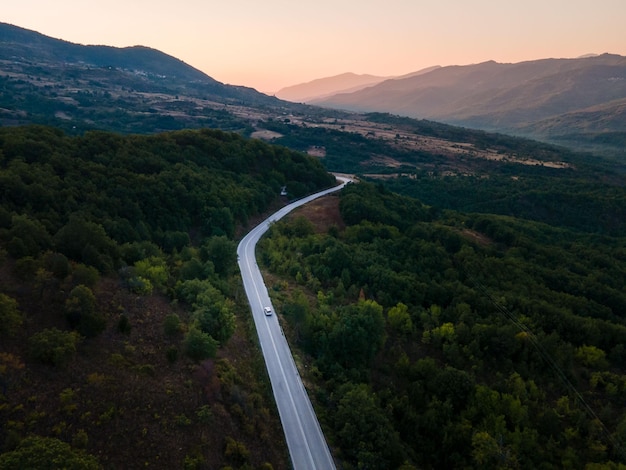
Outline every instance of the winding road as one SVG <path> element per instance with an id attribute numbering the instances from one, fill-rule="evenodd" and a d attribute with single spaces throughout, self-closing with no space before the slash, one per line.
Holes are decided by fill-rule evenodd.
<path id="1" fill-rule="evenodd" d="M 253 229 L 242 239 L 237 248 L 238 261 L 246 294 L 248 298 L 283 428 L 294 470 L 330 470 L 336 467 L 307 393 L 297 369 L 287 342 L 275 314 L 266 315 L 264 309 L 269 306 L 274 313 L 269 295 L 256 261 L 255 254 L 256 244 L 272 223 L 280 219 L 296 208 L 313 200 L 341 189 L 351 180 L 343 177 L 337 177 L 343 184 L 314 194 L 294 202 L 282 208 Z"/>

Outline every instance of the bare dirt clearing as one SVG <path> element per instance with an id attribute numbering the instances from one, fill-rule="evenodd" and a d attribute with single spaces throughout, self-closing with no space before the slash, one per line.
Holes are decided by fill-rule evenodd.
<path id="1" fill-rule="evenodd" d="M 380 139 L 390 142 L 396 147 L 412 151 L 419 151 L 437 154 L 448 157 L 465 157 L 477 159 L 484 159 L 494 161 L 501 161 L 525 165 L 542 166 L 553 168 L 569 168 L 569 164 L 562 162 L 543 161 L 534 158 L 522 157 L 509 153 L 502 153 L 494 149 L 486 149 L 478 148 L 473 144 L 465 142 L 457 142 L 439 138 L 415 134 L 401 129 L 396 129 L 386 124 L 380 124 L 362 120 L 335 120 L 331 123 L 327 122 L 322 126 L 332 129 L 357 133 L 367 138 L 374 139 Z"/>
<path id="2" fill-rule="evenodd" d="M 277 132 L 272 131 L 263 129 L 259 129 L 251 134 L 251 137 L 268 141 L 274 140 L 273 139 L 282 137 L 283 135 Z"/>
<path id="3" fill-rule="evenodd" d="M 330 195 L 318 199 L 297 209 L 289 217 L 295 217 L 302 216 L 314 224 L 316 233 L 327 233 L 330 228 L 334 226 L 341 230 L 345 229 L 345 224 L 341 216 L 339 208 L 339 197 L 335 195 Z"/>

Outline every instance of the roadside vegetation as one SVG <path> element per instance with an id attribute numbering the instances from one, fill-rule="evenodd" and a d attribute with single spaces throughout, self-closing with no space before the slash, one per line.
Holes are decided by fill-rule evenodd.
<path id="1" fill-rule="evenodd" d="M 287 451 L 236 267 L 235 239 L 260 216 L 278 206 L 283 185 L 294 198 L 333 184 L 324 166 L 372 177 L 312 206 L 333 205 L 331 220 L 324 211 L 276 223 L 261 246 L 260 261 L 272 278 L 270 289 L 333 451 L 343 468 L 615 468 L 625 464 L 626 414 L 620 398 L 626 390 L 626 322 L 626 246 L 623 167 L 529 141 L 372 114 L 379 126 L 373 134 L 271 121 L 265 127 L 284 136 L 274 141 L 304 151 L 310 146 L 325 147 L 323 160 L 218 130 L 184 130 L 146 136 L 93 131 L 73 138 L 50 126 L 0 128 L 0 468 L 29 467 L 29 456 L 54 454 L 84 465 L 185 468 L 287 468 Z M 516 159 L 491 160 L 464 153 L 465 144 L 491 154 L 514 155 Z M 432 150 L 410 150 L 410 139 L 425 141 Z"/>
<path id="2" fill-rule="evenodd" d="M 361 183 L 347 186 L 338 200 L 339 219 L 320 228 L 298 214 L 273 226 L 269 237 L 263 241 L 260 259 L 272 275 L 275 303 L 292 341 L 300 349 L 299 358 L 330 441 L 347 468 L 615 468 L 626 463 L 626 412 L 621 399 L 626 388 L 625 352 L 626 332 L 626 296 L 623 281 L 626 277 L 626 239 L 623 234 L 612 236 L 500 215 L 442 211 L 387 190 L 383 184 Z"/>
<path id="3" fill-rule="evenodd" d="M 52 461 L 64 468 L 289 468 L 289 458 L 236 265 L 236 239 L 260 217 L 280 205 L 283 186 L 294 199 L 334 183 L 327 170 L 358 174 L 363 182 L 318 201 L 273 226 L 258 251 L 278 313 L 334 454 L 342 469 L 441 468 L 616 469 L 626 467 L 626 288 L 626 185 L 622 135 L 610 135 L 593 149 L 613 148 L 612 161 L 534 141 L 379 113 L 360 115 L 282 102 L 244 87 L 227 87 L 177 61 L 142 48 L 112 64 L 106 48 L 84 48 L 35 36 L 20 46 L 5 42 L 0 91 L 0 469 L 35 468 Z M 77 61 L 58 62 L 68 48 L 90 54 Z M 260 135 L 283 148 L 241 136 Z M 564 136 L 569 144 L 581 136 Z"/>
<path id="4" fill-rule="evenodd" d="M 100 131 L 72 138 L 51 127 L 0 128 L 0 447 L 0 468 L 37 468 L 39 460 L 55 454 L 63 468 L 137 468 L 148 466 L 159 468 L 286 468 L 288 457 L 269 385 L 237 272 L 235 232 L 278 203 L 281 187 L 286 186 L 294 197 L 331 185 L 335 181 L 315 159 L 220 131 L 185 131 L 149 136 L 121 136 Z"/>

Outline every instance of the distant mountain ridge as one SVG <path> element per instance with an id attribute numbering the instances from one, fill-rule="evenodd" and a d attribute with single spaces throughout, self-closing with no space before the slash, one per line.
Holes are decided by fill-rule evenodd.
<path id="1" fill-rule="evenodd" d="M 48 37 L 40 33 L 0 22 L 0 125 L 41 124 L 54 125 L 76 135 L 95 128 L 126 133 L 148 133 L 187 128 L 210 127 L 250 134 L 267 118 L 289 119 L 290 115 L 338 116 L 343 113 L 301 104 L 282 100 L 247 87 L 224 84 L 178 59 L 157 50 L 142 46 L 119 48 L 108 46 L 86 46 Z M 299 90 L 309 96 L 318 92 L 318 98 L 305 100 L 310 104 L 353 111 L 378 111 L 555 142 L 579 149 L 596 150 L 626 156 L 626 124 L 623 101 L 626 97 L 626 57 L 604 54 L 574 59 L 546 59 L 515 64 L 500 64 L 493 61 L 467 66 L 433 67 L 377 83 L 370 82 L 385 78 L 371 75 L 344 74 L 311 82 Z M 345 92 L 320 99 L 319 94 L 333 88 Z"/>
<path id="2" fill-rule="evenodd" d="M 492 61 L 472 65 L 442 67 L 423 74 L 403 79 L 387 80 L 376 85 L 353 93 L 340 94 L 320 100 L 314 100 L 312 104 L 360 112 L 388 112 L 409 117 L 431 119 L 452 124 L 511 133 L 528 133 L 545 138 L 555 134 L 564 135 L 568 130 L 557 126 L 559 116 L 577 114 L 583 120 L 587 108 L 607 106 L 612 102 L 626 98 L 626 57 L 608 54 L 576 59 L 546 59 L 509 64 Z M 620 113 L 606 113 L 606 127 L 615 132 L 626 132 L 626 122 Z M 535 124 L 547 120 L 553 120 L 550 132 L 537 134 Z"/>
<path id="3" fill-rule="evenodd" d="M 274 95 L 281 99 L 294 102 L 311 103 L 325 99 L 337 94 L 344 93 L 352 93 L 378 84 L 386 80 L 401 79 L 408 78 L 435 70 L 441 66 L 434 66 L 401 76 L 391 76 L 385 77 L 366 74 L 357 74 L 349 72 L 334 76 L 316 79 L 311 81 L 283 88 Z"/>
<path id="4" fill-rule="evenodd" d="M 312 100 L 325 98 L 338 93 L 347 93 L 357 91 L 369 86 L 377 84 L 389 78 L 366 74 L 361 75 L 349 72 L 325 78 L 316 79 L 308 82 L 286 87 L 275 93 L 278 98 L 294 102 L 308 102 Z"/>

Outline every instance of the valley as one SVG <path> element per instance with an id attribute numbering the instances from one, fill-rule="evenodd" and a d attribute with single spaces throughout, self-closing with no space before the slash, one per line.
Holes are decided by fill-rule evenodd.
<path id="1" fill-rule="evenodd" d="M 267 282 L 272 315 L 254 310 L 285 335 L 338 469 L 544 468 L 617 469 L 626 464 L 626 367 L 626 163 L 618 154 L 586 153 L 529 139 L 381 112 L 350 112 L 282 101 L 247 88 L 222 84 L 175 58 L 145 47 L 78 46 L 0 23 L 0 468 L 37 468 L 34 459 L 58 456 L 67 468 L 227 468 L 267 470 L 289 468 L 290 457 L 237 260 L 237 242 L 252 228 L 290 201 L 335 185 L 334 172 L 353 175 L 360 180 L 271 224 L 253 254 Z M 431 73 L 448 73 L 439 67 L 402 80 L 422 80 Z M 593 109 L 600 124 L 605 106 Z M 571 112 L 566 121 L 585 125 Z"/>

